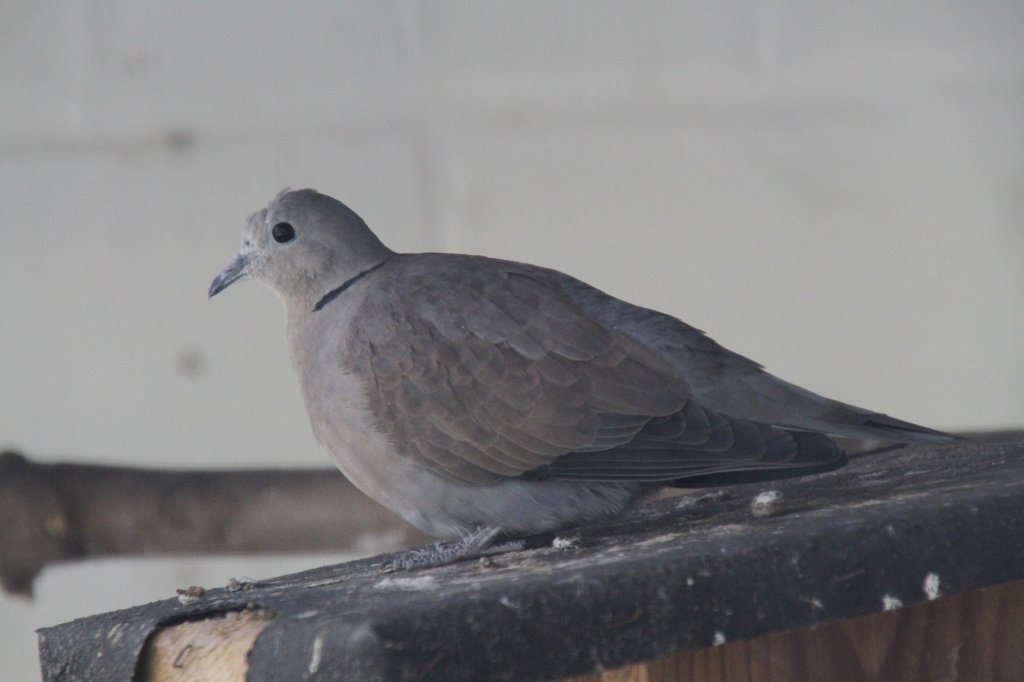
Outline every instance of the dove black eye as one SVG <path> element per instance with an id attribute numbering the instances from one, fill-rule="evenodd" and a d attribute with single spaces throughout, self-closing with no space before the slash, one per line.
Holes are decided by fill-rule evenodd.
<path id="1" fill-rule="evenodd" d="M 292 225 L 286 222 L 281 222 L 273 226 L 272 231 L 272 235 L 275 241 L 279 243 L 285 243 L 291 241 L 295 236 L 295 231 Z"/>

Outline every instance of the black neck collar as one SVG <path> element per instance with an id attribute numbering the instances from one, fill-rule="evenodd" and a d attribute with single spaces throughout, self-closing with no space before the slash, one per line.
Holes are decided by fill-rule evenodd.
<path id="1" fill-rule="evenodd" d="M 313 312 L 319 311 L 325 306 L 343 293 L 348 288 L 361 278 L 384 265 L 390 259 L 386 257 L 383 261 L 361 272 L 347 280 L 337 287 L 328 292 L 317 302 L 313 308 Z"/>

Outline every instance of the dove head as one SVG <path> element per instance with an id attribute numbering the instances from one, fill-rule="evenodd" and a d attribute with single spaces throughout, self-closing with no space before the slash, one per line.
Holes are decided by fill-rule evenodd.
<path id="1" fill-rule="evenodd" d="M 243 233 L 243 246 L 234 259 L 212 282 L 208 293 L 212 297 L 239 279 L 249 276 L 267 283 L 288 301 L 293 300 L 303 302 L 317 299 L 335 287 L 388 258 L 393 253 L 383 245 L 359 216 L 341 202 L 310 189 L 293 191 L 284 190 L 263 209 L 250 216 Z"/>

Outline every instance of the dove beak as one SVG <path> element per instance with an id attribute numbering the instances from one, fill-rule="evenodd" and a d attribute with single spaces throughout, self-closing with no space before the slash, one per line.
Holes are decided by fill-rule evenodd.
<path id="1" fill-rule="evenodd" d="M 252 252 L 242 250 L 236 256 L 222 272 L 215 277 L 210 286 L 208 296 L 212 297 L 225 289 L 233 283 L 238 280 L 249 275 L 253 254 Z"/>

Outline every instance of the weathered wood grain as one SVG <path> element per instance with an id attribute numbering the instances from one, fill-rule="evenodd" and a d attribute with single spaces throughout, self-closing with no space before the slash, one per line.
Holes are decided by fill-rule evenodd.
<path id="1" fill-rule="evenodd" d="M 248 669 L 247 655 L 257 636 L 267 625 L 268 617 L 259 611 L 244 610 L 239 612 L 230 612 L 208 619 L 186 622 L 161 629 L 150 639 L 140 663 L 138 679 L 145 682 L 191 682 L 244 680 Z"/>
<path id="2" fill-rule="evenodd" d="M 1024 679 L 1024 580 L 947 597 L 886 612 L 853 618 L 828 625 L 772 634 L 682 653 L 612 671 L 565 678 L 565 682 L 816 682 L 906 682 L 910 681 L 1019 682 Z"/>

